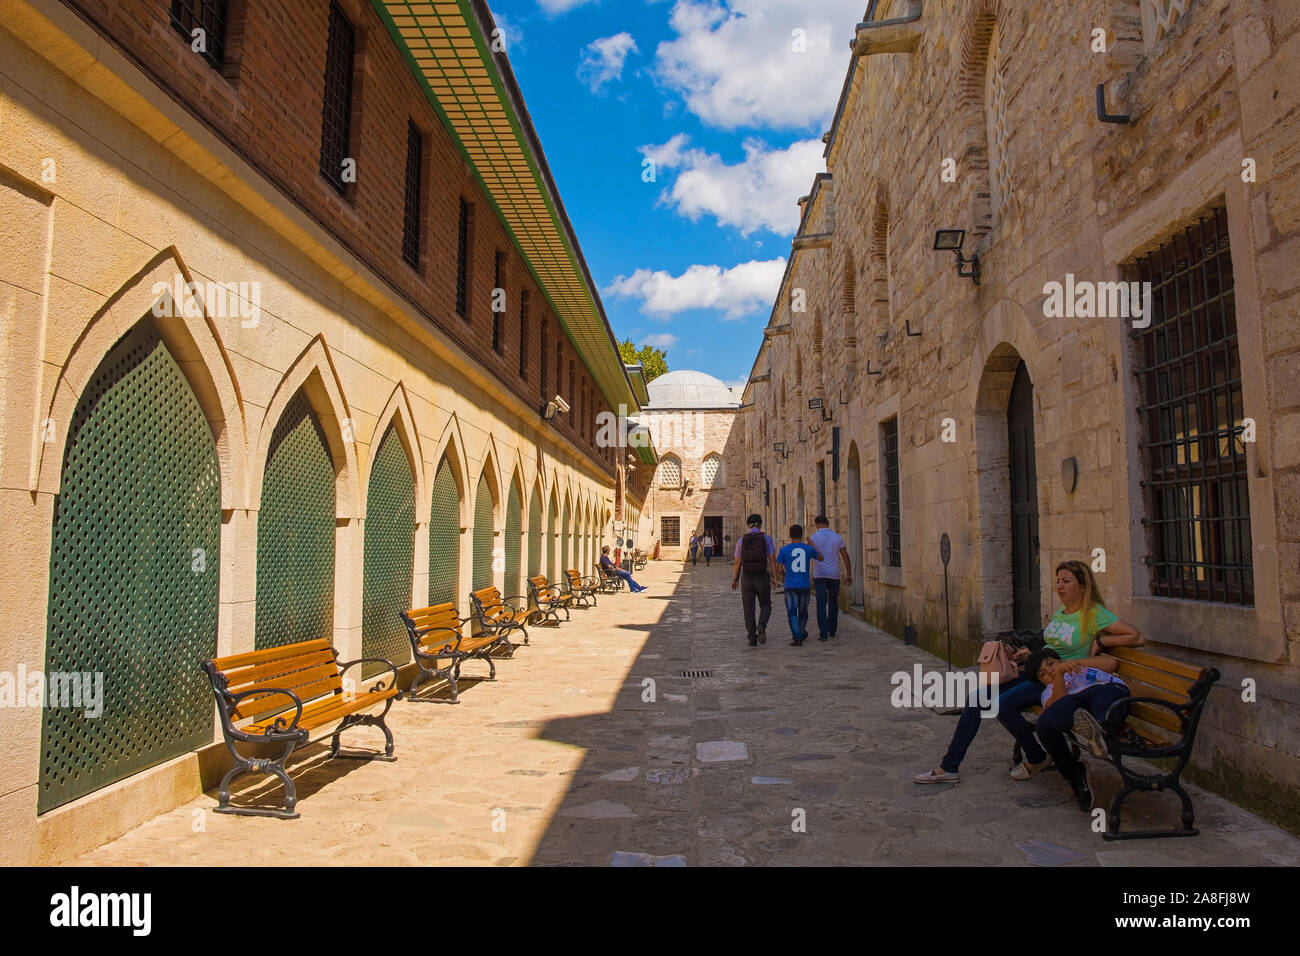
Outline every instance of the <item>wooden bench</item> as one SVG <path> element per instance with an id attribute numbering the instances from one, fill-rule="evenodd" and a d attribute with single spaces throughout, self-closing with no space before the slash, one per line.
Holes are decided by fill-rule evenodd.
<path id="1" fill-rule="evenodd" d="M 395 760 L 393 736 L 384 719 L 394 699 L 402 696 L 397 687 L 397 667 L 385 658 L 366 658 L 340 663 L 330 640 L 324 638 L 204 661 L 201 666 L 211 681 L 226 743 L 235 763 L 220 782 L 218 813 L 297 819 L 295 787 L 284 766 L 292 751 L 308 741 L 313 730 L 340 721 L 330 744 L 333 758 Z M 284 811 L 230 806 L 230 783 L 236 776 L 251 772 L 275 774 L 285 786 Z M 386 738 L 385 754 L 340 752 L 340 734 L 358 725 L 378 726 Z M 356 665 L 372 662 L 384 664 L 392 672 L 366 679 L 376 683 L 361 692 L 346 686 L 342 674 Z M 271 758 L 248 758 L 238 753 L 235 743 L 283 745 L 282 754 Z M 382 702 L 383 710 L 377 714 L 362 712 Z"/>
<path id="2" fill-rule="evenodd" d="M 544 576 L 538 576 L 528 578 L 529 596 L 539 622 L 550 620 L 559 625 L 559 613 L 563 611 L 566 621 L 570 619 L 569 608 L 572 602 L 572 597 L 561 589 L 559 585 L 549 584 Z"/>
<path id="3" fill-rule="evenodd" d="M 599 589 L 601 593 L 617 593 L 625 588 L 625 581 L 611 569 L 606 569 L 598 560 L 595 565 L 599 582 Z"/>
<path id="4" fill-rule="evenodd" d="M 494 585 L 473 591 L 470 596 L 471 604 L 482 635 L 490 635 L 499 640 L 513 653 L 513 645 L 508 638 L 516 631 L 522 633 L 524 645 L 528 645 L 529 641 L 526 625 L 533 612 L 524 607 L 520 607 L 506 601 Z"/>
<path id="5" fill-rule="evenodd" d="M 596 594 L 599 589 L 599 582 L 593 578 L 584 578 L 576 567 L 565 571 L 565 579 L 567 586 L 567 592 L 572 598 L 572 606 L 583 608 L 596 606 Z"/>
<path id="6" fill-rule="evenodd" d="M 416 696 L 417 688 L 427 680 L 441 678 L 449 680 L 452 704 L 458 703 L 458 683 L 461 665 L 464 660 L 481 659 L 489 665 L 489 680 L 495 680 L 495 666 L 490 654 L 497 646 L 510 646 L 504 635 L 483 633 L 476 636 L 464 636 L 464 626 L 471 618 L 459 618 L 454 604 L 449 602 L 428 607 L 407 610 L 400 615 L 408 633 L 415 662 L 420 669 L 407 692 L 408 700 L 432 703 L 437 698 Z M 439 667 L 439 661 L 447 661 L 447 667 Z"/>
<path id="7" fill-rule="evenodd" d="M 1102 721 L 1109 758 L 1120 774 L 1123 786 L 1111 801 L 1104 838 L 1110 840 L 1197 835 L 1192 801 L 1180 783 L 1180 776 L 1190 759 L 1200 718 L 1211 687 L 1220 677 L 1218 670 L 1178 662 L 1143 649 L 1122 647 L 1103 652 L 1119 661 L 1115 673 L 1128 685 L 1131 695 L 1116 702 L 1109 710 L 1127 714 L 1123 733 L 1117 738 Z M 1181 827 L 1171 829 L 1121 832 L 1121 805 L 1133 792 L 1170 790 L 1178 795 L 1182 803 Z M 1124 758 L 1173 760 L 1172 770 L 1146 774 L 1123 764 Z M 1090 753 L 1069 735 L 1073 746 L 1082 753 Z M 1021 755 L 1017 744 L 1014 760 L 1018 763 Z M 1029 708 L 1035 714 L 1042 712 L 1040 707 Z"/>

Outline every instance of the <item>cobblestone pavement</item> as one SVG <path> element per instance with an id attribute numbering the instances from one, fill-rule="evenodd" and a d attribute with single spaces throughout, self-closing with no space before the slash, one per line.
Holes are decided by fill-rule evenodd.
<path id="1" fill-rule="evenodd" d="M 1052 771 L 1019 784 L 1008 777 L 1010 739 L 995 721 L 987 721 L 966 760 L 960 785 L 915 786 L 912 775 L 937 765 L 957 718 L 890 706 L 890 674 L 916 665 L 942 669 L 942 662 L 854 619 L 844 620 L 834 641 L 791 647 L 778 593 L 766 646 L 747 648 L 728 566 L 685 568 L 663 561 L 637 574 L 648 592 L 607 596 L 559 628 L 531 628 L 532 644 L 499 664 L 496 683 L 463 681 L 460 705 L 396 703 L 390 716 L 399 758 L 396 763 L 328 761 L 318 746 L 292 764 L 302 817 L 295 821 L 215 815 L 212 793 L 155 819 L 74 862 L 85 864 L 471 864 L 702 865 L 1300 865 L 1300 840 L 1212 794 L 1193 788 L 1200 837 L 1107 843 L 1073 802 L 1067 785 Z M 1125 805 L 1125 826 L 1168 825 L 1177 820 L 1177 797 L 1138 794 Z M 1119 786 L 1114 769 L 1093 761 L 1093 781 L 1102 807 Z M 356 745 L 379 738 L 374 730 L 353 731 Z M 690 670 L 708 670 L 708 677 L 682 677 Z M 469 663 L 467 675 L 486 671 Z"/>

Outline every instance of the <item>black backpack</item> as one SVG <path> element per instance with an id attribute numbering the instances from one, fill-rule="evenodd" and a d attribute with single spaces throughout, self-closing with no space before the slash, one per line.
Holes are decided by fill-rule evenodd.
<path id="1" fill-rule="evenodd" d="M 765 573 L 768 569 L 768 552 L 766 535 L 761 532 L 749 532 L 742 536 L 740 553 L 742 570 L 755 573 Z"/>

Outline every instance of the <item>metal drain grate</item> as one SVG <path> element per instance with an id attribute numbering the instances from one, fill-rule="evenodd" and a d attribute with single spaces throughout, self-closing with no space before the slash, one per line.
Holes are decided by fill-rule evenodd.
<path id="1" fill-rule="evenodd" d="M 705 678 L 713 676 L 711 670 L 683 670 L 680 675 L 685 678 Z"/>

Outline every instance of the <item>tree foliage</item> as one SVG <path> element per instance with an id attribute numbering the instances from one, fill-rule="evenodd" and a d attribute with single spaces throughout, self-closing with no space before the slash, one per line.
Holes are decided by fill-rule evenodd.
<path id="1" fill-rule="evenodd" d="M 638 349 L 629 338 L 619 343 L 619 351 L 625 364 L 642 366 L 644 373 L 645 380 L 649 382 L 669 371 L 667 361 L 666 350 L 647 345 L 643 345 Z"/>

